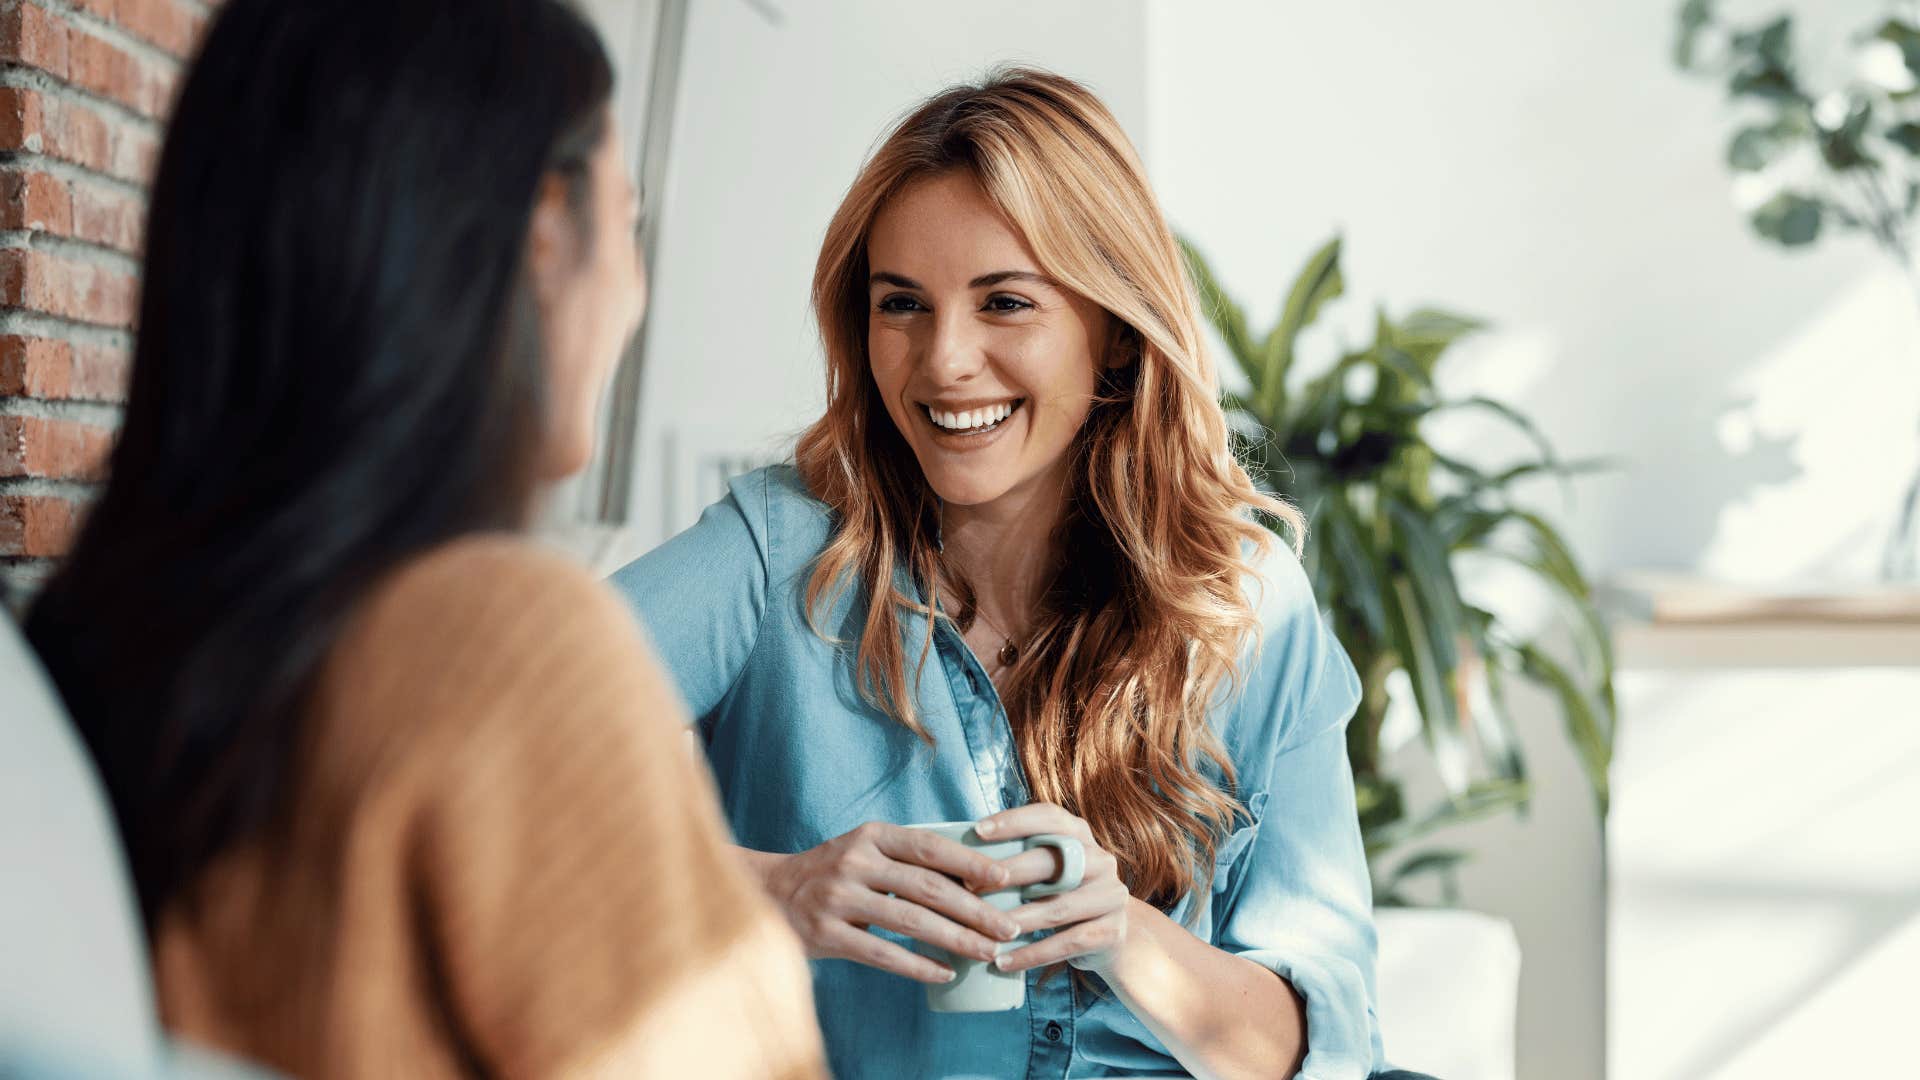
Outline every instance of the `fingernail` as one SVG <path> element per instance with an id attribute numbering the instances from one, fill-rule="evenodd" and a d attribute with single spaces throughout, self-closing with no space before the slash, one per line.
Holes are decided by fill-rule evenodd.
<path id="1" fill-rule="evenodd" d="M 1005 922 L 998 924 L 998 934 L 1003 941 L 1011 941 L 1017 938 L 1020 932 L 1018 925 L 1010 922 Z"/>
<path id="2" fill-rule="evenodd" d="M 983 838 L 992 834 L 996 828 L 995 824 L 991 822 L 981 822 L 975 825 L 975 833 Z"/>
<path id="3" fill-rule="evenodd" d="M 1012 965 L 1010 959 L 1006 956 L 1002 956 L 995 959 L 994 966 L 1001 971 L 1009 971 Z"/>
<path id="4" fill-rule="evenodd" d="M 941 981 L 944 983 L 951 983 L 957 977 L 955 972 L 950 970 L 946 970 Z"/>

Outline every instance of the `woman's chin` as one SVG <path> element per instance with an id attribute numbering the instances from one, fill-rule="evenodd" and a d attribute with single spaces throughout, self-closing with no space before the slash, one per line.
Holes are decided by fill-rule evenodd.
<path id="1" fill-rule="evenodd" d="M 989 504 L 1004 496 L 1013 485 L 1010 478 L 988 470 L 944 468 L 923 471 L 929 485 L 943 503 L 953 506 L 971 507 Z"/>
<path id="2" fill-rule="evenodd" d="M 571 440 L 564 445 L 551 445 L 543 449 L 539 459 L 538 470 L 540 481 L 555 485 L 570 479 L 586 470 L 592 460 L 595 447 L 591 438 Z"/>

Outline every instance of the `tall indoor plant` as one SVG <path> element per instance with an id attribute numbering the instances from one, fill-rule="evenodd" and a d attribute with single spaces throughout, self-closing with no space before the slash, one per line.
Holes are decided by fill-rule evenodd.
<path id="1" fill-rule="evenodd" d="M 1785 14 L 1753 23 L 1732 23 L 1720 17 L 1718 0 L 1686 0 L 1680 5 L 1673 60 L 1683 71 L 1724 83 L 1743 116 L 1727 145 L 1726 161 L 1751 208 L 1750 221 L 1758 235 L 1789 248 L 1808 246 L 1830 232 L 1860 232 L 1907 276 L 1910 295 L 1920 302 L 1920 263 L 1916 262 L 1915 220 L 1920 208 L 1920 1 L 1888 0 L 1885 13 L 1854 36 L 1858 61 L 1851 77 L 1822 88 L 1812 85 L 1795 51 L 1793 16 Z M 1895 520 L 1882 559 L 1882 576 L 1891 580 L 1920 578 L 1920 470 L 1918 466 L 1896 507 Z"/>
<path id="2" fill-rule="evenodd" d="M 1506 708 L 1508 685 L 1516 678 L 1540 684 L 1556 703 L 1603 814 L 1615 716 L 1611 646 L 1579 566 L 1554 525 L 1513 498 L 1514 483 L 1534 475 L 1568 476 L 1588 466 L 1563 464 L 1534 426 L 1509 406 L 1485 397 L 1446 398 L 1435 385 L 1435 369 L 1452 344 L 1483 327 L 1476 319 L 1424 309 L 1397 320 L 1378 314 L 1371 345 L 1341 355 L 1309 376 L 1295 358 L 1299 336 L 1344 289 L 1337 238 L 1313 254 L 1287 296 L 1275 326 L 1258 335 L 1197 250 L 1185 249 L 1204 307 L 1248 386 L 1224 396 L 1247 459 L 1265 486 L 1298 504 L 1310 520 L 1305 564 L 1317 594 L 1362 677 L 1363 699 L 1348 736 L 1361 822 L 1383 902 L 1400 901 L 1404 882 L 1415 873 L 1450 869 L 1462 855 L 1431 850 L 1405 858 L 1388 874 L 1385 858 L 1442 826 L 1524 806 L 1530 793 L 1522 751 Z M 1576 657 L 1568 664 L 1495 613 L 1464 598 L 1455 569 L 1474 558 L 1516 563 L 1554 593 Z M 1381 738 L 1394 672 L 1404 672 L 1424 736 L 1449 797 L 1437 807 L 1410 807 L 1401 782 L 1386 769 Z M 1535 455 L 1493 471 L 1438 450 L 1426 439 L 1425 422 L 1453 410 L 1482 410 L 1526 434 Z"/>

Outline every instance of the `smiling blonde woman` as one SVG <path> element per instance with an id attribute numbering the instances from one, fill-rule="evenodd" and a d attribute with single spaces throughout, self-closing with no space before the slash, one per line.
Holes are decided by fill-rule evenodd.
<path id="1" fill-rule="evenodd" d="M 902 121 L 861 171 L 828 229 L 813 286 L 827 360 L 827 411 L 800 439 L 796 465 L 748 474 L 690 530 L 617 574 L 693 708 L 738 841 L 815 959 L 815 1000 L 838 1076 L 1075 1076 L 1186 1070 L 1208 1076 L 1367 1077 L 1383 1064 L 1373 1005 L 1374 934 L 1343 731 L 1360 693 L 1352 666 L 1322 620 L 1295 555 L 1255 522 L 1257 510 L 1301 528 L 1297 510 L 1260 494 L 1233 456 L 1189 280 L 1135 153 L 1109 111 L 1082 85 L 1041 71 L 1015 70 L 935 96 Z M 1087 856 L 1082 886 L 1003 914 L 977 891 L 1047 881 L 1057 856 L 1041 849 L 999 861 L 905 823 L 965 819 L 997 840 L 1060 832 L 1081 838 Z M 918 986 L 954 976 L 915 944 L 991 961 L 1002 941 L 1048 932 L 995 962 L 1029 976 L 1024 1010 L 959 1015 L 929 1012 Z"/>

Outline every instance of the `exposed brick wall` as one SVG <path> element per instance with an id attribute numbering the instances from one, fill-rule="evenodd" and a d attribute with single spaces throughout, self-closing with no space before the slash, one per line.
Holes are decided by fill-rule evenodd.
<path id="1" fill-rule="evenodd" d="M 102 475 L 125 396 L 137 302 L 144 196 L 180 73 L 214 5 L 204 0 L 0 0 L 0 598 L 18 602 L 66 550 Z"/>

